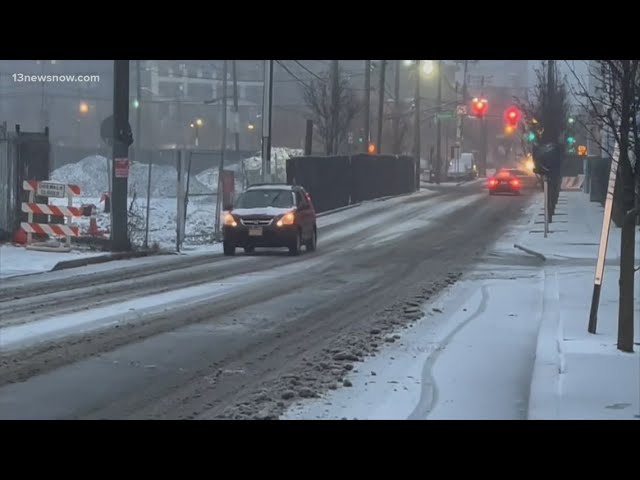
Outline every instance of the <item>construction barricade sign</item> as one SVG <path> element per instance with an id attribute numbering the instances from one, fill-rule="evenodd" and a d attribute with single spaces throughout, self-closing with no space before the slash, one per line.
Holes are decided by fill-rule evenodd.
<path id="1" fill-rule="evenodd" d="M 50 251 L 71 251 L 71 237 L 79 237 L 79 227 L 72 223 L 73 217 L 82 216 L 82 209 L 73 205 L 73 196 L 81 193 L 79 186 L 47 181 L 23 181 L 23 190 L 29 191 L 29 202 L 22 202 L 22 212 L 27 213 L 28 222 L 21 222 L 21 229 L 27 233 L 27 243 L 26 248 L 35 250 Z M 36 203 L 35 195 L 59 198 L 68 197 L 68 206 L 60 206 Z M 33 234 L 40 235 L 46 235 L 54 237 L 62 237 L 66 239 L 65 245 L 59 244 L 55 245 L 33 242 Z M 53 223 L 35 223 L 33 218 L 34 214 L 66 218 L 66 223 L 61 224 Z"/>

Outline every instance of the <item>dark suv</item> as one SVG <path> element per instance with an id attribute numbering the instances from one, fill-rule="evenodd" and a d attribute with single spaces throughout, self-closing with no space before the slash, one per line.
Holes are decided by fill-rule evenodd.
<path id="1" fill-rule="evenodd" d="M 253 252 L 256 247 L 287 247 L 292 255 L 300 254 L 302 244 L 305 245 L 307 251 L 315 251 L 317 242 L 316 214 L 309 195 L 302 187 L 294 185 L 276 184 L 259 184 L 250 187 L 238 197 L 235 205 L 226 205 L 223 225 L 223 246 L 225 255 L 234 255 L 237 247 L 241 247 L 248 253 Z"/>

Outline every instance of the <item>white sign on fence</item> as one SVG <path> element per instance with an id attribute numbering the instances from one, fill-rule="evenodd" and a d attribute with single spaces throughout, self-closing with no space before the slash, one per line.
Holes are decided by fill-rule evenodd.
<path id="1" fill-rule="evenodd" d="M 60 198 L 64 198 L 66 195 L 66 185 L 62 183 L 48 182 L 39 182 L 37 189 L 37 195 L 42 196 Z"/>

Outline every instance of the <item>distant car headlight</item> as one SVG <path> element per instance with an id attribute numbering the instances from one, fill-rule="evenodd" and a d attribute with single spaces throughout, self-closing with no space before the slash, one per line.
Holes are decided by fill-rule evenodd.
<path id="1" fill-rule="evenodd" d="M 525 164 L 528 171 L 533 172 L 535 166 L 533 160 L 529 159 L 528 159 Z"/>
<path id="2" fill-rule="evenodd" d="M 277 221 L 276 226 L 280 227 L 288 225 L 293 225 L 295 222 L 295 215 L 293 212 L 289 212 L 285 214 Z"/>
<path id="3" fill-rule="evenodd" d="M 224 217 L 224 225 L 227 226 L 236 227 L 237 225 L 237 223 L 234 217 L 234 216 L 229 213 L 226 213 Z"/>

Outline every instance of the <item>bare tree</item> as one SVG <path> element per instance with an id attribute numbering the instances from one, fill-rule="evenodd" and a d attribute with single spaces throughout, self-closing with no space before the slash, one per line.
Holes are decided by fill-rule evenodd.
<path id="1" fill-rule="evenodd" d="M 317 129 L 317 133 L 325 148 L 325 154 L 330 155 L 337 154 L 340 146 L 345 142 L 352 121 L 362 107 L 362 102 L 355 94 L 349 80 L 341 74 L 339 69 L 336 96 L 333 97 L 329 72 L 325 72 L 308 84 L 302 86 L 304 100 L 310 110 Z M 337 97 L 338 101 L 334 102 L 334 97 Z"/>
<path id="2" fill-rule="evenodd" d="M 638 137 L 638 125 L 640 113 L 640 60 L 598 60 L 591 63 L 589 69 L 589 76 L 596 86 L 592 91 L 570 66 L 571 71 L 578 84 L 574 94 L 585 109 L 598 121 L 605 126 L 608 133 L 613 137 L 618 155 L 618 168 L 614 193 L 614 222 L 622 228 L 620 262 L 618 336 L 618 349 L 625 351 L 633 351 L 633 304 L 635 251 L 635 228 L 640 212 L 638 207 L 640 194 L 640 171 Z M 606 150 L 612 150 L 596 137 L 592 139 Z M 606 152 L 613 157 L 614 151 Z"/>
<path id="3" fill-rule="evenodd" d="M 385 112 L 383 126 L 383 135 L 384 143 L 388 142 L 391 146 L 391 151 L 401 155 L 409 152 L 405 146 L 405 141 L 409 132 L 409 128 L 413 125 L 412 119 L 413 113 L 405 101 L 399 101 L 397 107 L 394 105 Z"/>

